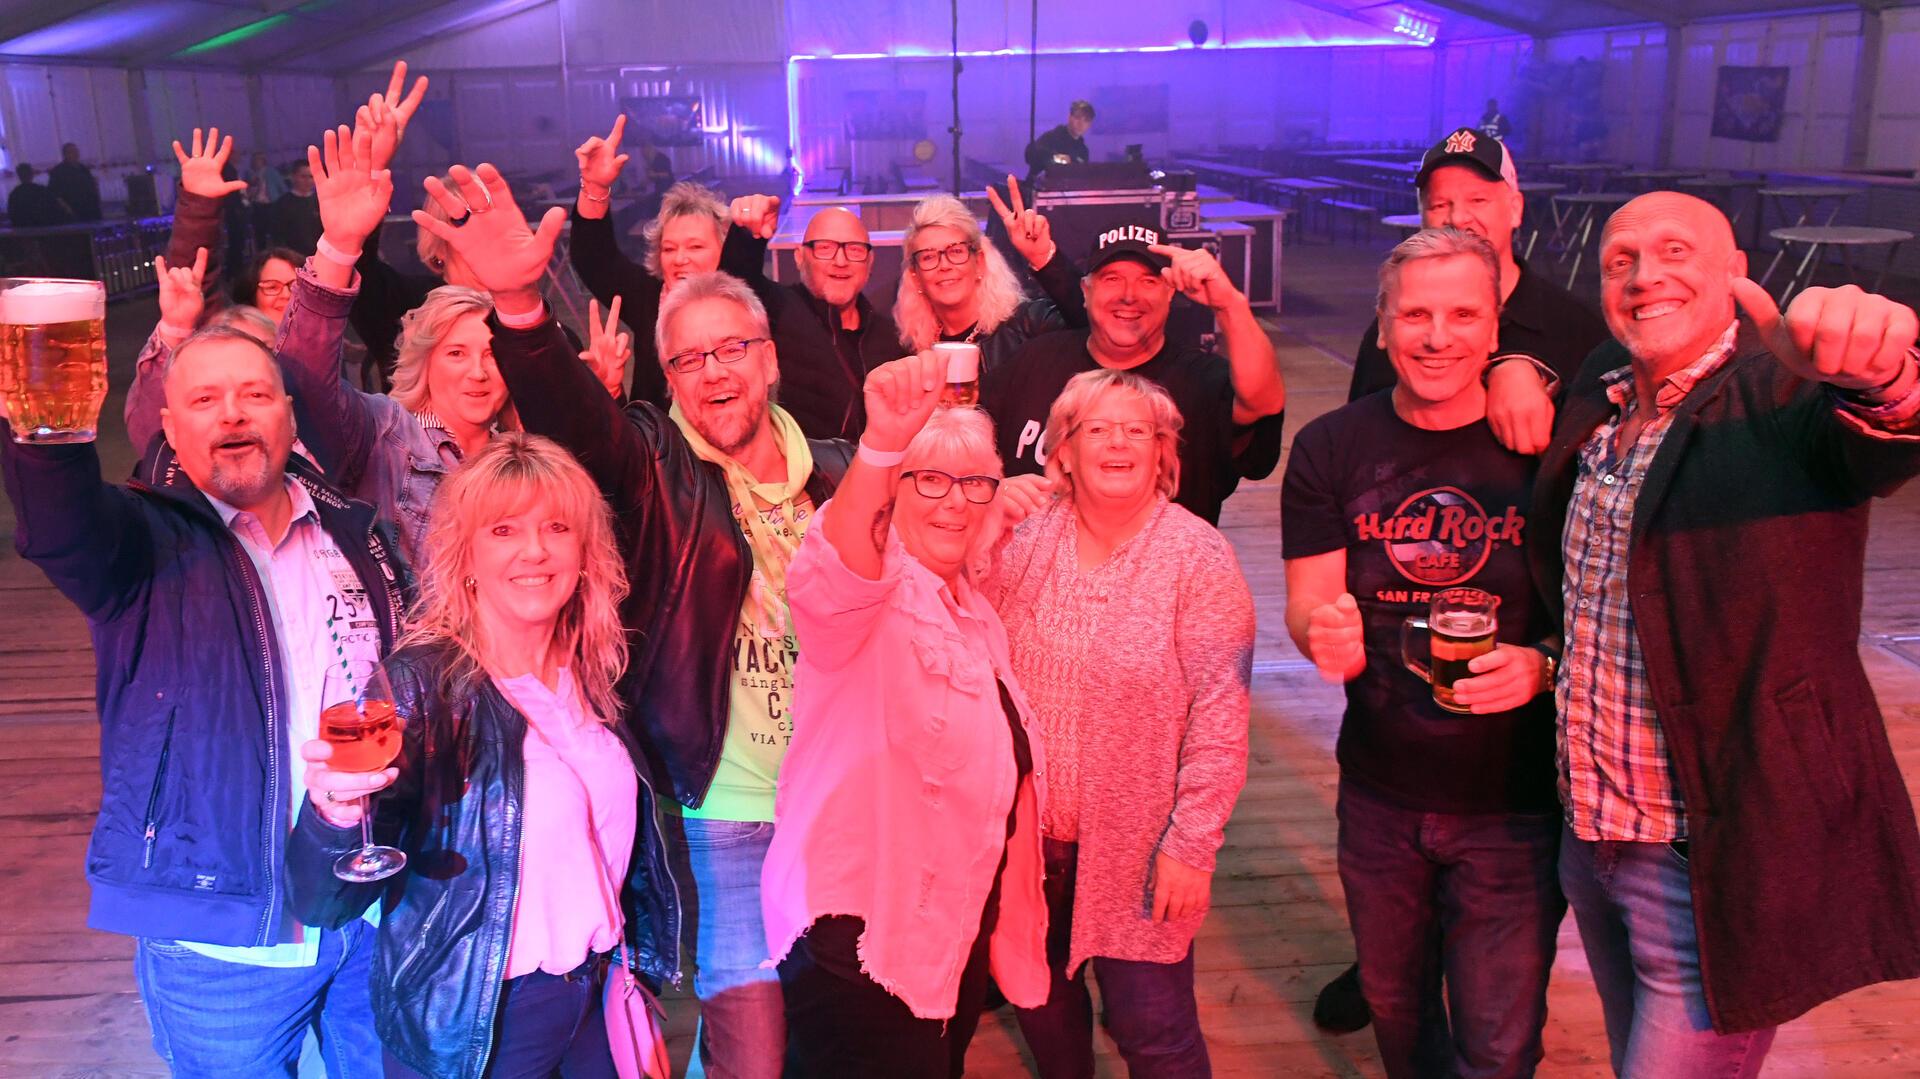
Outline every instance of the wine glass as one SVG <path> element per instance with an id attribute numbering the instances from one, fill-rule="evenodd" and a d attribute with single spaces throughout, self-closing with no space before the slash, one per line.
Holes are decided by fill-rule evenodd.
<path id="1" fill-rule="evenodd" d="M 402 725 L 386 673 L 378 663 L 360 660 L 343 660 L 327 667 L 323 683 L 319 737 L 333 747 L 328 767 L 337 772 L 378 772 L 392 763 L 402 746 Z M 341 856 L 334 865 L 334 875 L 345 881 L 368 882 L 380 880 L 399 872 L 408 862 L 403 851 L 372 843 L 370 795 L 360 797 L 362 846 Z"/>

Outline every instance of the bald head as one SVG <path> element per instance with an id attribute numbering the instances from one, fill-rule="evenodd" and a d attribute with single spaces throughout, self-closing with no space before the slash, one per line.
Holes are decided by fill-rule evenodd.
<path id="1" fill-rule="evenodd" d="M 1700 359 L 1736 317 L 1731 282 L 1746 273 L 1745 256 L 1738 250 L 1729 220 L 1715 206 L 1690 195 L 1664 191 L 1640 196 L 1625 204 L 1608 219 L 1602 234 L 1600 260 L 1603 313 L 1613 334 L 1642 366 L 1661 379 Z"/>
<path id="2" fill-rule="evenodd" d="M 797 258 L 803 282 L 811 293 L 837 309 L 851 304 L 867 283 L 871 272 L 871 237 L 865 225 L 858 216 L 843 208 L 829 207 L 816 213 L 808 223 Z"/>

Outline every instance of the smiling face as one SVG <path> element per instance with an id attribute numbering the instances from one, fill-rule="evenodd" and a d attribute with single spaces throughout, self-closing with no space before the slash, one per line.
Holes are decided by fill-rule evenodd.
<path id="1" fill-rule="evenodd" d="M 993 502 L 978 503 L 967 500 L 962 484 L 955 482 L 941 498 L 929 498 L 920 494 L 914 478 L 903 475 L 897 489 L 892 522 L 907 552 L 938 577 L 951 581 L 963 571 L 986 518 L 993 509 Z M 933 469 L 957 478 L 980 476 L 1001 477 L 1002 471 L 999 461 L 992 454 L 975 455 L 942 452 L 911 462 L 913 469 Z"/>
<path id="2" fill-rule="evenodd" d="M 507 389 L 498 371 L 493 354 L 490 330 L 482 312 L 471 312 L 456 319 L 428 356 L 425 374 L 428 408 L 443 419 L 457 421 L 469 427 L 485 427 L 492 423 L 507 401 Z"/>
<path id="3" fill-rule="evenodd" d="M 277 258 L 269 258 L 263 263 L 256 287 L 255 306 L 274 320 L 276 327 L 282 320 L 291 298 L 291 289 L 296 277 L 297 270 L 290 262 Z"/>
<path id="4" fill-rule="evenodd" d="M 262 345 L 210 337 L 176 353 L 165 381 L 166 404 L 161 413 L 162 426 L 183 470 L 198 489 L 236 508 L 252 509 L 284 486 L 284 472 L 295 429 L 290 397 L 285 394 L 276 366 Z"/>
<path id="5" fill-rule="evenodd" d="M 580 533 L 570 521 L 561 519 L 546 499 L 537 497 L 482 527 L 472 539 L 470 569 L 479 626 L 498 635 L 544 629 L 549 633 L 582 581 L 583 554 Z"/>
<path id="6" fill-rule="evenodd" d="M 970 237 L 956 228 L 940 225 L 930 225 L 916 231 L 906 257 L 909 271 L 931 305 L 938 309 L 954 309 L 966 307 L 976 299 L 985 271 L 985 263 L 978 250 L 971 250 L 965 263 L 955 265 L 942 254 L 933 269 L 921 270 L 914 261 L 922 251 L 944 252 L 956 245 L 972 244 Z"/>
<path id="7" fill-rule="evenodd" d="M 858 217 L 844 209 L 830 208 L 817 213 L 810 221 L 796 257 L 802 280 L 809 291 L 832 307 L 841 308 L 851 304 L 868 282 L 872 268 L 871 251 L 865 261 L 851 261 L 844 248 L 825 261 L 814 258 L 810 245 L 817 240 L 871 244 L 870 234 Z"/>
<path id="8" fill-rule="evenodd" d="M 704 214 L 679 214 L 663 223 L 658 236 L 658 257 L 663 280 L 669 287 L 695 274 L 712 272 L 718 269 L 721 255 L 721 237 L 712 219 Z"/>
<path id="9" fill-rule="evenodd" d="M 1422 223 L 1426 228 L 1453 227 L 1486 239 L 1502 262 L 1510 260 L 1512 235 L 1521 223 L 1524 201 L 1519 191 L 1502 181 L 1490 180 L 1468 165 L 1447 165 L 1434 170 L 1421 194 Z"/>
<path id="10" fill-rule="evenodd" d="M 1158 477 L 1160 439 L 1168 436 L 1157 427 L 1150 402 L 1138 393 L 1111 387 L 1090 402 L 1062 450 L 1062 468 L 1072 479 L 1074 500 L 1111 505 L 1131 505 L 1152 497 Z M 1143 427 L 1150 434 L 1141 440 L 1127 437 L 1129 431 L 1138 434 Z"/>
<path id="11" fill-rule="evenodd" d="M 1661 377 L 1702 357 L 1735 318 L 1731 280 L 1746 273 L 1746 256 L 1737 250 L 1729 221 L 1714 206 L 1691 196 L 1670 192 L 1658 192 L 1632 199 L 1609 219 L 1603 232 L 1600 255 L 1603 314 L 1614 336 L 1636 360 L 1649 365 Z"/>
<path id="12" fill-rule="evenodd" d="M 745 356 L 732 364 L 723 363 L 716 357 L 706 357 L 702 368 L 685 374 L 666 367 L 671 394 L 695 430 L 714 447 L 732 456 L 745 448 L 768 422 L 769 393 L 779 377 L 774 345 L 764 340 L 752 345 Z M 692 350 L 711 351 L 726 343 L 766 336 L 742 305 L 721 297 L 697 299 L 676 310 L 666 329 L 663 362 Z"/>
<path id="13" fill-rule="evenodd" d="M 1435 406 L 1470 398 L 1481 401 L 1480 375 L 1497 344 L 1498 314 L 1497 287 L 1481 257 L 1462 254 L 1413 259 L 1400 266 L 1397 283 L 1392 285 L 1381 315 L 1378 344 L 1386 351 L 1399 378 L 1395 396 L 1418 406 Z"/>
<path id="14" fill-rule="evenodd" d="M 1108 354 L 1157 353 L 1162 342 L 1172 299 L 1172 288 L 1156 269 L 1132 258 L 1117 258 L 1094 272 L 1084 285 L 1093 343 L 1099 351 Z"/>

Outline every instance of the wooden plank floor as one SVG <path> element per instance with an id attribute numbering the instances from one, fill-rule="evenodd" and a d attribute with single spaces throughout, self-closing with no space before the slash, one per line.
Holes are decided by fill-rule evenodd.
<path id="1" fill-rule="evenodd" d="M 1320 681 L 1285 638 L 1276 479 L 1242 487 L 1222 520 L 1255 592 L 1260 614 L 1249 783 L 1232 821 L 1197 953 L 1198 993 L 1217 1075 L 1226 1076 L 1372 1076 L 1381 1074 L 1370 1031 L 1335 1038 L 1313 1028 L 1312 997 L 1352 956 L 1333 849 L 1334 745 L 1342 696 Z M 0 926 L 0 1077 L 161 1076 L 130 975 L 130 942 L 84 928 L 83 851 L 99 791 L 91 661 L 83 621 L 8 544 L 0 553 Z M 1920 789 L 1920 566 L 1920 486 L 1878 508 L 1870 550 L 1863 651 L 1911 789 Z M 1315 245 L 1297 258 L 1293 279 L 1312 291 L 1291 293 L 1278 338 L 1290 390 L 1289 432 L 1344 399 L 1345 365 L 1368 315 L 1375 251 Z M 1920 982 L 1865 989 L 1828 1004 L 1782 1030 L 1767 1068 L 1767 1076 L 1920 1076 Z M 1607 1075 L 1601 1018 L 1571 917 L 1562 928 L 1552 987 L 1544 1076 L 1583 1077 Z M 969 1056 L 969 1075 L 996 1078 L 1029 1074 L 1009 1012 L 987 1016 Z M 153 321 L 150 302 L 111 311 L 115 386 L 123 386 L 136 341 L 124 339 Z M 693 1029 L 694 1002 L 676 996 L 668 1001 L 674 1057 L 684 1061 Z M 124 475 L 131 456 L 123 440 L 102 440 L 110 475 Z M 1102 1034 L 1100 1075 L 1125 1073 Z M 12 532 L 11 508 L 0 503 L 0 531 Z M 1313 259 L 1312 280 L 1297 267 Z"/>

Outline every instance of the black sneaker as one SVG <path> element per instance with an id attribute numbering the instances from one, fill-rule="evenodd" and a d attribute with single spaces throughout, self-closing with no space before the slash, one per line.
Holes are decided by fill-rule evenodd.
<path id="1" fill-rule="evenodd" d="M 1362 994 L 1357 963 L 1342 973 L 1323 988 L 1317 997 L 1312 1018 L 1317 1027 L 1332 1033 L 1342 1034 L 1359 1031 L 1371 1023 L 1371 1012 Z"/>

